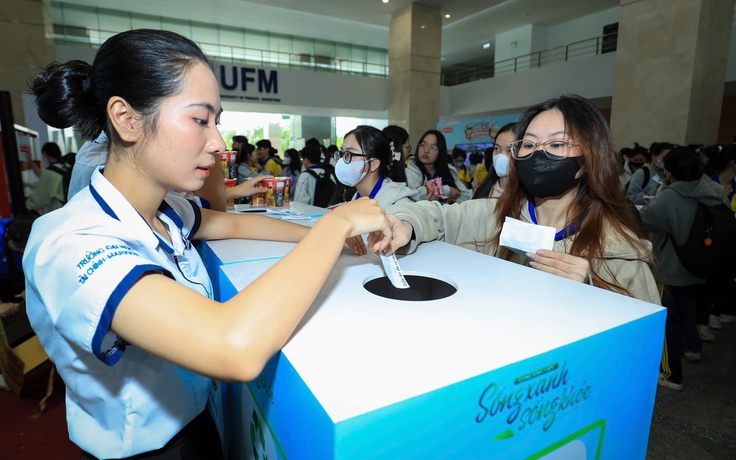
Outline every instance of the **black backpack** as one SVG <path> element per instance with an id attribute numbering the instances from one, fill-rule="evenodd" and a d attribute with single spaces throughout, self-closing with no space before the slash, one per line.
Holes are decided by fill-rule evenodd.
<path id="1" fill-rule="evenodd" d="M 716 275 L 730 274 L 734 273 L 736 266 L 736 217 L 731 209 L 723 203 L 712 207 L 699 202 L 696 214 L 687 239 L 683 245 L 679 246 L 672 241 L 679 259 L 683 266 L 694 275 L 703 278 L 709 278 Z"/>
<path id="2" fill-rule="evenodd" d="M 66 203 L 68 199 L 69 186 L 71 181 L 72 169 L 70 166 L 64 165 L 60 166 L 56 165 L 50 165 L 48 169 L 62 176 L 63 192 L 64 197 L 63 202 Z"/>
<path id="3" fill-rule="evenodd" d="M 306 172 L 316 179 L 316 184 L 315 188 L 313 205 L 320 207 L 327 207 L 335 191 L 336 183 L 331 180 L 329 173 L 325 172 L 321 174 L 317 174 L 314 170 L 307 169 Z"/>

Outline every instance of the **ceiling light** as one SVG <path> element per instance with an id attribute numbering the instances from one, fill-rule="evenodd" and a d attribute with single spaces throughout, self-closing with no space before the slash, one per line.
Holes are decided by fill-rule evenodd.
<path id="1" fill-rule="evenodd" d="M 384 4 L 389 3 L 389 0 L 382 0 L 382 1 Z"/>
<path id="2" fill-rule="evenodd" d="M 451 14 L 447 13 L 444 15 L 445 19 L 449 19 L 451 18 Z"/>
<path id="3" fill-rule="evenodd" d="M 489 49 L 490 47 L 490 43 L 487 43 L 483 44 L 483 49 Z"/>

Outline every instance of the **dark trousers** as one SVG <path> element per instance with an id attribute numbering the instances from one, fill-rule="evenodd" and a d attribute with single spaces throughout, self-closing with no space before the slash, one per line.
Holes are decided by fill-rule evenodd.
<path id="1" fill-rule="evenodd" d="M 223 455 L 218 432 L 209 411 L 206 409 L 187 425 L 162 448 L 130 457 L 125 459 L 134 460 L 152 459 L 159 460 L 223 460 Z M 79 460 L 99 460 L 95 457 L 84 452 Z"/>
<path id="2" fill-rule="evenodd" d="M 684 351 L 690 351 L 699 352 L 702 346 L 695 325 L 696 305 L 695 300 L 696 286 L 677 286 L 667 285 L 661 302 L 667 309 L 667 315 L 665 332 L 666 348 L 661 365 L 661 371 L 671 382 L 682 383 L 683 376 L 682 369 L 682 355 Z M 688 344 L 688 348 L 697 340 L 698 345 L 696 349 L 685 349 L 685 344 Z"/>

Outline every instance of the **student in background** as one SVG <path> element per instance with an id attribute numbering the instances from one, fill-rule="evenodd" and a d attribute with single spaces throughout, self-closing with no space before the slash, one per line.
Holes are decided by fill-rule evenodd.
<path id="1" fill-rule="evenodd" d="M 97 51 L 93 66 L 81 61 L 51 64 L 34 79 L 32 87 L 41 120 L 60 129 L 72 126 L 85 138 L 92 139 L 105 129 L 111 146 L 104 170 L 95 169 L 90 184 L 62 209 L 39 218 L 34 225 L 22 260 L 26 276 L 27 312 L 39 339 L 66 384 L 67 419 L 71 439 L 85 451 L 82 458 L 121 458 L 139 455 L 166 458 L 222 458 L 219 435 L 206 406 L 212 378 L 240 381 L 253 380 L 292 334 L 323 285 L 349 237 L 378 230 L 385 237 L 370 249 L 384 250 L 391 232 L 385 215 L 373 200 L 358 200 L 324 215 L 312 229 L 263 216 L 249 216 L 202 209 L 170 191 L 189 191 L 201 188 L 215 163 L 215 155 L 227 148 L 217 128 L 222 109 L 218 83 L 207 57 L 193 41 L 172 32 L 142 29 L 123 32 L 109 38 Z M 251 238 L 299 242 L 281 261 L 224 304 L 214 301 L 211 281 L 191 239 Z M 291 279 L 291 287 L 301 294 L 275 308 L 262 309 L 290 274 L 308 269 L 311 276 Z"/>
<path id="2" fill-rule="evenodd" d="M 277 150 L 272 147 L 271 141 L 267 139 L 259 140 L 255 145 L 257 155 L 261 166 L 266 173 L 277 177 L 281 175 L 282 171 L 282 167 L 280 161 L 276 156 Z"/>
<path id="3" fill-rule="evenodd" d="M 673 245 L 683 245 L 687 239 L 694 221 L 698 203 L 713 206 L 727 203 L 725 192 L 715 183 L 702 174 L 701 165 L 696 153 L 686 148 L 674 148 L 666 156 L 663 161 L 665 186 L 659 188 L 657 196 L 639 210 L 643 226 L 652 233 L 652 242 L 657 251 L 661 277 L 660 282 L 666 286 L 661 304 L 668 308 L 666 327 L 666 352 L 662 364 L 662 375 L 659 382 L 661 386 L 681 391 L 683 379 L 681 355 L 692 361 L 700 361 L 702 344 L 696 326 L 696 290 L 704 286 L 706 280 L 698 277 L 688 271 L 681 263 Z"/>
<path id="4" fill-rule="evenodd" d="M 292 148 L 293 149 L 288 149 L 284 152 L 284 156 L 282 176 L 291 178 L 290 200 L 293 200 L 295 195 L 296 184 L 302 171 L 302 163 L 300 154 L 297 150 Z"/>
<path id="5" fill-rule="evenodd" d="M 312 205 L 325 206 L 316 199 L 318 194 L 317 183 L 319 176 L 323 176 L 336 183 L 332 175 L 324 169 L 324 165 L 321 161 L 321 152 L 318 146 L 314 145 L 306 145 L 301 152 L 303 168 L 303 172 L 299 176 L 298 180 L 295 187 L 294 201 Z M 313 176 L 310 172 L 316 175 L 317 177 Z"/>
<path id="6" fill-rule="evenodd" d="M 512 142 L 515 140 L 514 129 L 515 123 L 510 123 L 503 126 L 497 133 L 492 150 L 490 162 L 491 166 L 486 177 L 477 187 L 473 195 L 473 199 L 482 198 L 497 198 L 501 196 L 507 183 L 512 154 L 511 149 Z"/>
<path id="7" fill-rule="evenodd" d="M 460 180 L 467 188 L 472 190 L 472 176 L 467 165 L 465 164 L 467 159 L 467 152 L 463 149 L 458 147 L 454 147 L 452 151 L 452 157 L 453 165 L 457 172 Z"/>
<path id="8" fill-rule="evenodd" d="M 428 130 L 421 137 L 417 146 L 416 153 L 406 170 L 407 186 L 418 191 L 419 199 L 435 200 L 440 199 L 436 194 L 428 192 L 426 182 L 431 179 L 441 178 L 444 195 L 443 201 L 460 202 L 470 199 L 471 191 L 460 181 L 457 171 L 448 164 L 448 152 L 445 138 L 443 134 L 436 130 Z"/>
<path id="9" fill-rule="evenodd" d="M 31 210 L 41 214 L 55 210 L 63 206 L 66 202 L 66 196 L 64 184 L 64 179 L 65 175 L 70 174 L 71 167 L 63 162 L 60 148 L 56 143 L 50 142 L 43 145 L 41 151 L 43 157 L 49 165 L 46 169 L 41 172 L 39 179 L 33 186 L 33 192 L 26 200 L 26 207 Z"/>
<path id="10" fill-rule="evenodd" d="M 647 200 L 654 196 L 659 186 L 663 183 L 664 165 L 663 161 L 667 154 L 674 148 L 674 144 L 665 143 L 653 143 L 649 151 L 651 160 L 637 171 L 633 173 L 629 181 L 626 191 L 626 196 L 629 201 L 636 205 L 641 205 L 645 204 Z"/>

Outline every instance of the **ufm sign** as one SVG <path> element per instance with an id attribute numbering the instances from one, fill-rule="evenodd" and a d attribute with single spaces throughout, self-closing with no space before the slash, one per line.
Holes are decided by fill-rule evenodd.
<path id="1" fill-rule="evenodd" d="M 231 64 L 218 64 L 219 82 L 221 90 L 221 97 L 224 99 L 263 102 L 280 102 L 278 80 L 278 72 L 274 70 Z"/>

